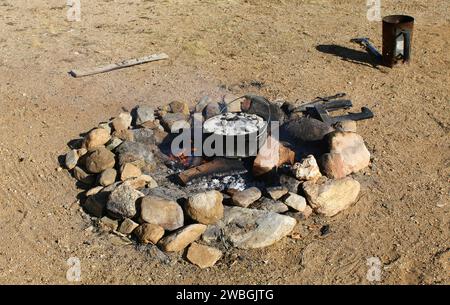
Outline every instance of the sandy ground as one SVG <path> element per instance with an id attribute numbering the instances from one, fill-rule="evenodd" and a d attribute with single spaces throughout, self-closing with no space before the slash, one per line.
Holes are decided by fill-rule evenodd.
<path id="1" fill-rule="evenodd" d="M 368 36 L 381 48 L 381 22 L 367 22 L 364 0 L 304 1 L 272 0 L 157 1 L 147 0 L 82 1 L 82 22 L 67 23 L 65 0 L 0 0 L 0 283 L 66 283 L 67 258 L 75 256 L 81 260 L 82 283 L 209 283 L 240 284 L 367 283 L 367 258 L 378 257 L 382 263 L 382 283 L 450 283 L 449 199 L 450 59 L 450 2 L 446 0 L 415 1 L 383 1 L 382 14 L 407 13 L 416 17 L 413 48 L 413 64 L 393 69 L 373 68 L 363 50 L 348 41 L 356 36 Z M 97 235 L 86 230 L 92 223 L 78 208 L 76 196 L 80 191 L 67 171 L 58 171 L 58 156 L 67 152 L 66 143 L 97 124 L 139 103 L 159 105 L 178 99 L 194 103 L 202 94 L 226 88 L 237 94 L 254 92 L 268 97 L 305 100 L 346 91 L 357 107 L 367 105 L 377 114 L 373 120 L 358 123 L 358 128 L 374 158 L 372 167 L 355 177 L 362 183 L 362 196 L 355 205 L 333 218 L 314 217 L 304 222 L 301 240 L 287 238 L 267 249 L 235 252 L 239 259 L 228 258 L 211 269 L 201 270 L 183 260 L 171 265 L 162 264 L 132 246 L 121 245 L 113 235 Z M 66 74 L 71 68 L 92 66 L 159 52 L 169 53 L 170 60 L 80 79 L 72 78 Z M 332 233 L 319 238 L 319 227 L 329 223 Z M 249 85 L 253 81 L 263 82 L 262 89 Z"/>

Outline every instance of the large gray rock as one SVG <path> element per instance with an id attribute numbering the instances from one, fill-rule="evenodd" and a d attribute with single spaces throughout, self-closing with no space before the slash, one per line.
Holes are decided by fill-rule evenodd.
<path id="1" fill-rule="evenodd" d="M 140 125 L 146 122 L 155 120 L 154 112 L 154 108 L 146 105 L 142 105 L 137 107 L 133 110 L 133 114 L 135 115 L 135 123 L 136 125 Z"/>
<path id="2" fill-rule="evenodd" d="M 321 179 L 316 183 L 307 181 L 303 185 L 303 189 L 307 199 L 312 208 L 318 213 L 328 216 L 333 216 L 345 209 L 355 202 L 360 190 L 360 183 L 350 177 L 336 180 Z"/>
<path id="3" fill-rule="evenodd" d="M 148 128 L 140 128 L 132 130 L 132 131 L 134 135 L 134 141 L 148 145 L 154 145 L 155 143 L 154 131 L 152 129 Z"/>
<path id="4" fill-rule="evenodd" d="M 270 246 L 290 233 L 296 224 L 296 220 L 294 218 L 282 215 L 276 213 L 252 209 L 237 207 L 225 207 L 224 217 L 217 225 L 222 229 L 222 233 L 225 239 L 229 241 L 233 246 L 244 249 L 259 248 Z"/>
<path id="5" fill-rule="evenodd" d="M 119 165 L 122 165 L 126 163 L 132 163 L 137 166 L 141 168 L 147 166 L 154 167 L 155 163 L 155 159 L 153 154 L 148 145 L 142 143 L 127 141 L 125 141 L 115 149 L 119 157 Z"/>
<path id="6" fill-rule="evenodd" d="M 184 222 L 184 216 L 182 208 L 174 201 L 166 199 L 161 197 L 149 195 L 141 199 L 141 219 L 148 223 L 159 225 L 166 230 L 172 231 L 177 229 L 183 226 Z"/>
<path id="7" fill-rule="evenodd" d="M 136 202 L 138 198 L 143 197 L 142 193 L 134 189 L 127 183 L 123 183 L 114 189 L 110 194 L 109 199 L 107 203 L 107 210 L 115 216 L 122 218 L 131 218 L 135 216 L 137 211 L 136 208 Z"/>

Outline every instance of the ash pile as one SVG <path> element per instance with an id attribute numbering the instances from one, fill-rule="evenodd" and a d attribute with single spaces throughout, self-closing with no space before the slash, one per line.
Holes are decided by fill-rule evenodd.
<path id="1" fill-rule="evenodd" d="M 167 253 L 184 254 L 187 260 L 202 268 L 212 267 L 234 248 L 247 249 L 267 247 L 286 237 L 296 238 L 295 227 L 310 216 L 331 217 L 350 207 L 360 196 L 360 184 L 351 175 L 369 166 L 371 157 L 362 137 L 356 133 L 356 121 L 373 117 L 370 109 L 362 108 L 361 112 L 331 117 L 330 112 L 349 110 L 352 106 L 351 100 L 343 99 L 344 93 L 326 98 L 320 98 L 307 103 L 271 102 L 261 96 L 247 95 L 239 98 L 224 96 L 218 101 L 205 96 L 191 109 L 187 103 L 176 101 L 157 108 L 146 105 L 140 105 L 109 120 L 101 123 L 81 137 L 70 142 L 71 149 L 65 156 L 64 164 L 83 190 L 80 203 L 83 210 L 90 216 L 98 231 L 109 232 L 137 245 L 150 245 L 160 254 Z"/>

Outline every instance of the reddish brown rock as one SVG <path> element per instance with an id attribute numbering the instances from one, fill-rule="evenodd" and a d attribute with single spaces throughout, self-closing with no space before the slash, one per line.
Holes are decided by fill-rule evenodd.
<path id="1" fill-rule="evenodd" d="M 272 137 L 268 137 L 266 141 L 259 151 L 254 161 L 253 168 L 253 173 L 255 176 L 259 176 L 269 172 L 274 168 L 279 166 L 283 164 L 293 164 L 295 157 L 295 152 L 290 149 L 282 144 L 276 139 Z"/>
<path id="2" fill-rule="evenodd" d="M 215 248 L 199 244 L 194 242 L 192 243 L 187 252 L 187 259 L 192 263 L 202 268 L 206 268 L 214 266 L 217 261 L 222 257 L 222 252 Z"/>

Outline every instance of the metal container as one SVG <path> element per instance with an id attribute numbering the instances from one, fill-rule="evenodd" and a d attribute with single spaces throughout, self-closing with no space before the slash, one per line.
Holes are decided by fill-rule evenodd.
<path id="1" fill-rule="evenodd" d="M 383 64 L 388 67 L 392 67 L 398 63 L 409 63 L 411 58 L 411 46 L 414 21 L 413 17 L 405 15 L 391 15 L 383 18 L 382 21 L 383 41 L 382 52 Z"/>

